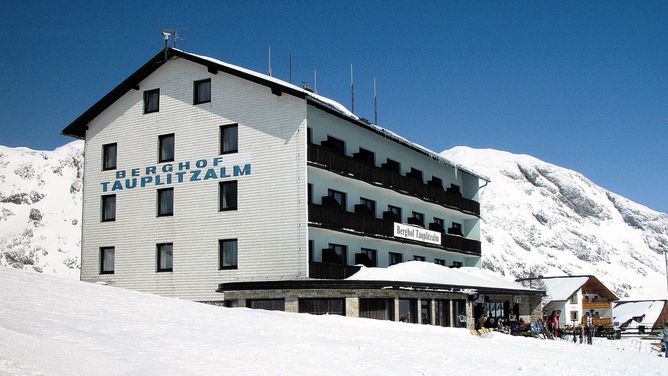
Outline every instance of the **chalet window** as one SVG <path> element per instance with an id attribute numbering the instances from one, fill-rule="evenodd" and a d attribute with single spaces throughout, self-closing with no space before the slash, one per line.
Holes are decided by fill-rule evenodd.
<path id="1" fill-rule="evenodd" d="M 111 170 L 116 169 L 117 163 L 117 144 L 115 143 L 103 145 L 103 161 L 102 159 L 103 170 Z"/>
<path id="2" fill-rule="evenodd" d="M 434 217 L 433 221 L 434 222 L 430 223 L 429 228 L 430 230 L 440 232 L 444 232 L 444 220 L 440 218 Z"/>
<path id="3" fill-rule="evenodd" d="M 343 245 L 335 244 L 329 244 L 329 248 L 323 250 L 322 259 L 323 262 L 340 264 L 345 265 L 347 264 L 347 246 Z"/>
<path id="4" fill-rule="evenodd" d="M 345 142 L 342 140 L 331 136 L 327 136 L 327 140 L 320 143 L 324 147 L 337 152 L 341 154 L 345 154 Z"/>
<path id="5" fill-rule="evenodd" d="M 445 266 L 445 260 L 443 259 L 434 259 L 434 263 L 436 264 Z"/>
<path id="6" fill-rule="evenodd" d="M 389 252 L 389 264 L 390 266 L 393 265 L 403 262 L 403 255 L 400 253 Z"/>
<path id="7" fill-rule="evenodd" d="M 439 178 L 435 176 L 432 176 L 431 180 L 429 180 L 428 184 L 432 186 L 437 187 L 442 189 L 443 188 L 442 179 Z"/>
<path id="8" fill-rule="evenodd" d="M 371 165 L 375 165 L 375 153 L 369 150 L 360 147 L 358 152 L 354 153 L 353 157 L 358 160 L 363 161 Z"/>
<path id="9" fill-rule="evenodd" d="M 427 299 L 420 299 L 420 306 L 421 324 L 431 324 L 431 300 Z"/>
<path id="10" fill-rule="evenodd" d="M 394 321 L 394 299 L 376 298 L 359 298 L 359 317 L 383 320 L 387 320 Z"/>
<path id="11" fill-rule="evenodd" d="M 313 203 L 313 186 L 312 184 L 308 184 L 307 186 L 308 198 L 308 203 L 311 204 Z"/>
<path id="12" fill-rule="evenodd" d="M 101 219 L 103 222 L 110 221 L 115 221 L 116 203 L 116 195 L 103 195 L 102 198 L 102 204 L 101 202 L 102 210 L 102 214 Z"/>
<path id="13" fill-rule="evenodd" d="M 422 171 L 411 167 L 410 173 L 409 171 L 406 175 L 406 176 L 412 178 L 422 181 Z"/>
<path id="14" fill-rule="evenodd" d="M 341 208 L 346 209 L 346 193 L 330 189 L 328 189 L 328 196 L 333 198 L 338 204 Z"/>
<path id="15" fill-rule="evenodd" d="M 238 124 L 233 124 L 229 125 L 224 125 L 220 127 L 220 154 L 225 154 L 234 153 L 238 152 Z"/>
<path id="16" fill-rule="evenodd" d="M 453 261 L 452 266 L 450 267 L 459 268 L 463 266 L 462 262 L 457 261 Z"/>
<path id="17" fill-rule="evenodd" d="M 570 321 L 578 321 L 578 311 L 570 311 Z"/>
<path id="18" fill-rule="evenodd" d="M 577 294 L 573 294 L 570 298 L 570 303 L 573 304 L 577 304 Z"/>
<path id="19" fill-rule="evenodd" d="M 361 248 L 361 253 L 365 255 L 370 261 L 371 259 L 371 265 L 365 265 L 369 267 L 373 267 L 377 266 L 377 251 L 374 249 Z"/>
<path id="20" fill-rule="evenodd" d="M 443 229 L 444 227 L 444 220 L 440 218 L 434 217 L 434 223 L 438 225 Z"/>
<path id="21" fill-rule="evenodd" d="M 206 79 L 204 80 L 194 81 L 193 90 L 193 103 L 195 104 L 206 103 L 211 101 L 211 79 Z"/>
<path id="22" fill-rule="evenodd" d="M 360 204 L 364 205 L 368 210 L 369 214 L 370 214 L 375 217 L 376 209 L 376 202 L 373 200 L 368 199 L 364 198 L 360 198 Z"/>
<path id="23" fill-rule="evenodd" d="M 312 129 L 309 127 L 307 127 L 307 142 L 308 144 L 312 144 Z"/>
<path id="24" fill-rule="evenodd" d="M 388 206 L 388 211 L 392 212 L 397 217 L 399 222 L 401 222 L 402 218 L 402 212 L 401 208 L 389 205 Z"/>
<path id="25" fill-rule="evenodd" d="M 160 111 L 159 110 L 159 105 L 160 89 L 154 89 L 152 90 L 144 91 L 144 113 L 146 114 Z"/>
<path id="26" fill-rule="evenodd" d="M 386 162 L 382 164 L 381 165 L 382 168 L 393 171 L 399 173 L 400 173 L 400 163 L 391 159 L 387 158 Z"/>
<path id="27" fill-rule="evenodd" d="M 417 225 L 423 227 L 424 227 L 424 214 L 412 211 L 412 216 L 409 221 L 409 224 Z"/>
<path id="28" fill-rule="evenodd" d="M 277 299 L 246 299 L 246 307 L 253 309 L 273 310 L 280 311 L 285 311 L 285 299 L 281 298 Z"/>
<path id="29" fill-rule="evenodd" d="M 414 255 L 413 258 L 414 261 L 419 261 L 423 262 L 427 259 L 423 256 Z"/>
<path id="30" fill-rule="evenodd" d="M 157 200 L 158 204 L 157 205 L 158 216 L 173 216 L 173 208 L 174 188 L 165 188 L 163 189 L 157 189 Z"/>
<path id="31" fill-rule="evenodd" d="M 448 229 L 448 233 L 450 234 L 463 236 L 462 231 L 462 226 L 460 223 L 452 222 L 452 227 Z"/>
<path id="32" fill-rule="evenodd" d="M 238 244 L 237 239 L 226 239 L 224 240 L 219 240 L 219 263 L 220 261 L 219 270 L 230 269 L 237 269 L 238 263 Z"/>
<path id="33" fill-rule="evenodd" d="M 173 243 L 162 243 L 157 245 L 157 272 L 171 272 L 173 269 Z"/>
<path id="34" fill-rule="evenodd" d="M 308 258 L 309 262 L 313 262 L 313 248 L 314 250 L 313 240 L 309 240 L 308 243 Z"/>
<path id="35" fill-rule="evenodd" d="M 219 211 L 233 210 L 237 210 L 238 190 L 238 185 L 237 181 L 225 181 L 219 183 Z"/>
<path id="36" fill-rule="evenodd" d="M 450 300 L 435 300 L 435 324 L 441 326 L 450 327 Z"/>
<path id="37" fill-rule="evenodd" d="M 345 316 L 345 299 L 341 298 L 299 298 L 298 303 L 298 309 L 299 313 L 307 313 L 319 315 L 326 314 L 335 314 Z"/>
<path id="38" fill-rule="evenodd" d="M 100 247 L 100 274 L 114 274 L 115 262 L 115 247 Z"/>
<path id="39" fill-rule="evenodd" d="M 417 304 L 416 299 L 399 299 L 399 321 L 403 322 L 412 323 L 417 323 Z"/>
<path id="40" fill-rule="evenodd" d="M 456 194 L 461 196 L 460 186 L 453 184 L 451 184 L 449 188 L 446 191 L 450 193 Z"/>
<path id="41" fill-rule="evenodd" d="M 159 163 L 165 162 L 169 162 L 174 161 L 174 148 L 175 134 L 168 134 L 159 136 Z"/>

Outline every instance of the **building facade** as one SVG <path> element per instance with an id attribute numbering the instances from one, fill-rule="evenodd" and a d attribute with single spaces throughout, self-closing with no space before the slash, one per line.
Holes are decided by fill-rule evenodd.
<path id="1" fill-rule="evenodd" d="M 83 207 L 81 279 L 196 301 L 222 302 L 221 284 L 347 278 L 358 270 L 359 265 L 382 267 L 413 260 L 457 267 L 481 265 L 479 190 L 485 179 L 454 165 L 434 153 L 355 116 L 339 104 L 303 88 L 214 59 L 168 48 L 159 53 L 63 130 L 64 134 L 86 140 Z"/>

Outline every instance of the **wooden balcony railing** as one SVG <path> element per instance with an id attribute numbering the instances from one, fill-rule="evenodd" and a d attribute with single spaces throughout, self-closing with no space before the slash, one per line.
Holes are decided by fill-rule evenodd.
<path id="1" fill-rule="evenodd" d="M 480 206 L 478 202 L 463 197 L 459 194 L 447 191 L 435 184 L 425 184 L 423 180 L 404 176 L 390 169 L 378 167 L 363 159 L 350 157 L 339 152 L 316 144 L 308 144 L 308 161 L 313 165 L 362 180 L 372 184 L 387 187 L 439 205 L 478 216 L 480 215 Z"/>
<path id="2" fill-rule="evenodd" d="M 369 215 L 359 214 L 348 212 L 340 208 L 332 208 L 314 204 L 310 204 L 308 217 L 310 225 L 344 231 L 358 232 L 366 236 L 371 236 L 388 240 L 415 244 L 432 247 L 437 247 L 445 250 L 468 254 L 479 256 L 481 255 L 481 243 L 475 240 L 469 239 L 459 236 L 441 233 L 441 246 L 413 241 L 407 239 L 394 237 L 393 221 L 380 219 Z"/>
<path id="3" fill-rule="evenodd" d="M 598 301 L 590 302 L 587 300 L 583 300 L 582 303 L 583 308 L 585 311 L 591 309 L 609 309 L 611 308 L 611 304 L 610 302 Z"/>

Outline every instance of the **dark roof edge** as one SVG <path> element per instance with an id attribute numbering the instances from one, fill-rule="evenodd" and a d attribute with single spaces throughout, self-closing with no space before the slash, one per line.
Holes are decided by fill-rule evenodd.
<path id="1" fill-rule="evenodd" d="M 637 300 L 620 300 L 616 302 L 618 306 L 619 305 L 627 303 L 633 303 L 652 302 L 661 302 L 668 303 L 668 299 L 641 299 Z"/>
<path id="2" fill-rule="evenodd" d="M 242 282 L 235 282 L 221 283 L 215 292 L 234 291 L 262 290 L 301 289 L 335 289 L 339 288 L 352 289 L 386 289 L 388 288 L 396 290 L 408 288 L 416 289 L 421 291 L 432 290 L 456 290 L 452 292 L 468 293 L 463 290 L 475 290 L 476 293 L 519 294 L 544 295 L 544 291 L 540 290 L 530 290 L 497 288 L 470 286 L 463 286 L 400 281 L 356 280 L 331 280 L 309 279 L 300 279 L 298 280 L 260 281 Z"/>
<path id="3" fill-rule="evenodd" d="M 593 275 L 574 275 L 570 276 L 539 276 L 531 278 L 519 278 L 515 280 L 517 281 L 523 281 L 547 279 L 568 278 L 592 277 L 596 277 Z"/>

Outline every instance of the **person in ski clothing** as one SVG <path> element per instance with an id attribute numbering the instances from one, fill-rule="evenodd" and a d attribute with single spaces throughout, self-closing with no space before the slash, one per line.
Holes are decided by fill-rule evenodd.
<path id="1" fill-rule="evenodd" d="M 585 324 L 587 328 L 587 344 L 592 345 L 593 343 L 593 330 L 594 332 L 593 320 L 591 312 L 586 312 L 585 317 Z"/>
<path id="2" fill-rule="evenodd" d="M 549 323 L 550 322 L 553 329 L 554 337 L 555 338 L 559 337 L 558 336 L 558 330 L 559 326 L 558 319 L 558 315 L 556 311 L 554 309 L 549 319 Z"/>
<path id="3" fill-rule="evenodd" d="M 486 318 L 484 313 L 478 318 L 477 323 L 477 329 L 481 329 L 485 327 L 485 325 L 487 318 Z"/>

